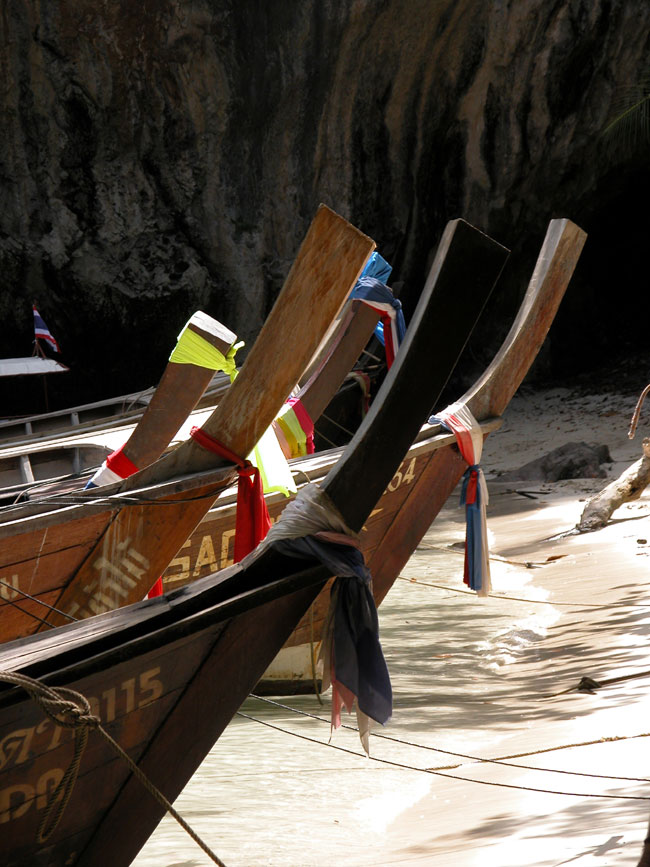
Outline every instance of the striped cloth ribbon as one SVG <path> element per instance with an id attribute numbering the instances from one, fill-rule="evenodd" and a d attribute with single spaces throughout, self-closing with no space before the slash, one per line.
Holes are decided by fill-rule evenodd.
<path id="1" fill-rule="evenodd" d="M 394 360 L 397 350 L 405 335 L 405 323 L 400 301 L 396 299 L 387 285 L 374 277 L 362 276 L 354 287 L 351 297 L 368 305 L 381 314 L 382 332 L 381 340 L 385 348 L 387 366 L 390 368 Z"/>
<path id="2" fill-rule="evenodd" d="M 466 406 L 456 402 L 429 419 L 430 424 L 438 423 L 454 434 L 461 454 L 468 465 L 462 480 L 460 503 L 466 507 L 466 531 L 464 577 L 464 583 L 481 596 L 486 596 L 491 590 L 486 510 L 489 499 L 486 481 L 480 463 L 483 446 L 483 436 L 480 425 Z"/>

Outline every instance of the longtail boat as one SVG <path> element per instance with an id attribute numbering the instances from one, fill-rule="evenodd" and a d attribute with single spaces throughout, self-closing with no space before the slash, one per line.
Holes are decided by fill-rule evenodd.
<path id="1" fill-rule="evenodd" d="M 165 807 L 142 791 L 141 772 L 166 800 L 174 801 L 330 574 L 308 554 L 287 553 L 282 541 L 262 545 L 241 563 L 169 594 L 5 645 L 0 651 L 0 743 L 3 747 L 0 775 L 0 821 L 7 829 L 0 839 L 0 859 L 5 866 L 130 864 L 163 815 Z M 485 273 L 497 276 L 508 251 L 460 221 L 448 228 L 438 251 L 437 279 L 429 281 L 417 308 L 407 338 L 370 411 L 345 452 L 305 508 L 306 518 L 316 520 L 312 503 L 328 499 L 335 523 L 354 536 L 361 528 L 392 477 L 449 376 L 494 282 Z M 71 730 L 44 716 L 42 707 L 25 696 L 23 685 L 37 698 L 70 699 L 70 692 L 52 693 L 46 689 L 63 688 L 88 697 L 100 718 L 103 732 L 121 745 L 135 765 L 135 771 L 115 755 L 114 746 L 97 729 L 89 731 L 86 751 L 76 753 L 75 773 L 65 775 L 73 750 Z M 82 704 L 77 723 L 90 722 Z M 57 721 L 59 709 L 50 705 Z"/>
<path id="2" fill-rule="evenodd" d="M 157 388 L 152 386 L 139 391 L 103 399 L 48 412 L 0 419 L 0 447 L 10 446 L 27 447 L 48 440 L 74 438 L 82 435 L 105 431 L 124 426 L 134 426 L 145 412 Z M 205 392 L 205 403 L 215 402 L 229 384 L 228 378 L 222 375 L 216 375 Z"/>
<path id="3" fill-rule="evenodd" d="M 149 515 L 161 516 L 163 508 L 176 514 L 170 521 L 172 532 L 164 528 L 145 565 L 140 549 L 134 556 L 131 551 L 134 532 L 127 524 L 119 543 L 112 539 L 114 533 L 121 533 L 120 519 L 112 520 L 124 503 L 132 502 L 124 492 L 113 494 L 106 487 L 107 497 L 87 499 L 81 504 L 76 500 L 67 508 L 56 509 L 57 498 L 49 505 L 36 501 L 18 509 L 4 510 L 5 520 L 0 526 L 0 640 L 9 640 L 82 617 L 93 615 L 143 598 L 177 553 L 210 506 L 199 485 L 204 475 L 190 479 L 158 482 L 141 495 L 157 501 L 157 507 L 149 510 Z M 357 355 L 362 345 L 357 341 L 346 342 L 347 351 L 332 353 L 332 343 L 308 372 L 304 389 L 309 395 L 308 411 L 317 416 L 326 402 L 323 388 L 308 388 L 324 359 L 333 358 L 333 373 L 325 378 L 329 395 L 335 389 L 331 386 L 342 379 L 350 361 L 349 347 L 354 345 Z M 344 330 L 354 327 L 365 339 L 374 322 L 366 313 L 359 314 Z M 456 247 L 462 246 L 461 236 L 484 238 L 479 231 L 460 220 Z M 139 507 L 131 504 L 121 513 L 129 520 Z M 482 279 L 493 282 L 498 275 L 487 270 Z M 436 262 L 428 279 L 435 281 L 440 264 Z M 135 484 L 143 476 L 139 473 L 131 477 L 125 485 Z M 181 500 L 175 511 L 169 502 L 173 495 Z M 162 461 L 158 461 L 146 471 L 158 472 Z M 174 459 L 185 446 L 181 447 L 163 460 Z M 193 497 L 192 507 L 185 505 L 184 499 Z M 185 536 L 181 535 L 182 527 L 188 527 Z M 239 383 L 243 370 L 232 387 Z"/>
<path id="4" fill-rule="evenodd" d="M 361 533 L 362 550 L 373 571 L 373 592 L 377 606 L 383 600 L 413 551 L 458 483 L 467 467 L 457 448 L 455 436 L 442 430 L 439 424 L 425 424 L 394 475 Z M 500 427 L 500 418 L 535 360 L 549 330 L 577 263 L 586 238 L 585 233 L 569 220 L 554 219 L 550 222 L 535 267 L 514 322 L 498 353 L 477 381 L 457 403 L 468 407 L 486 435 Z M 323 625 L 329 606 L 329 584 L 314 602 L 256 688 L 259 693 L 282 694 L 312 691 L 318 688 L 319 680 L 316 662 Z M 163 585 L 168 591 L 233 562 L 234 498 L 232 494 L 220 498 L 185 544 L 164 574 Z M 291 462 L 298 483 L 321 480 L 339 458 L 342 450 L 333 449 L 307 459 Z M 287 502 L 282 495 L 266 498 L 270 514 L 277 519 Z"/>
<path id="5" fill-rule="evenodd" d="M 13 432 L 22 424 L 31 431 L 4 444 L 0 425 L 0 504 L 10 504 L 82 490 L 89 481 L 97 487 L 96 477 L 111 476 L 97 472 L 100 465 L 124 464 L 141 468 L 149 465 L 166 451 L 188 437 L 192 426 L 202 422 L 223 397 L 235 372 L 236 336 L 220 323 L 199 310 L 184 325 L 158 387 L 145 395 L 126 396 L 107 405 L 115 412 L 108 418 L 97 415 L 108 401 L 37 416 L 13 425 Z M 349 299 L 299 383 L 299 397 L 310 419 L 316 421 L 356 363 L 372 335 L 379 318 L 379 311 L 361 301 Z M 117 406 L 130 407 L 130 397 L 137 398 L 135 406 L 118 415 Z"/>
<path id="6" fill-rule="evenodd" d="M 202 444 L 193 438 L 124 481 L 85 492 L 83 503 L 65 507 L 65 500 L 29 503 L 4 511 L 0 532 L 1 639 L 17 636 L 14 616 L 25 617 L 12 603 L 23 590 L 39 601 L 25 602 L 42 621 L 43 604 L 61 603 L 69 617 L 88 616 L 106 608 L 94 591 L 109 587 L 124 604 L 143 598 L 219 494 L 237 477 L 232 468 L 233 455 L 243 462 L 277 414 L 322 342 L 322 338 L 353 288 L 375 243 L 325 206 L 320 205 L 281 292 L 237 378 L 201 428 Z M 269 361 L 282 356 L 289 331 L 293 350 L 270 376 Z M 216 454 L 210 449 L 219 447 L 229 458 Z M 139 489 L 138 497 L 129 492 Z"/>

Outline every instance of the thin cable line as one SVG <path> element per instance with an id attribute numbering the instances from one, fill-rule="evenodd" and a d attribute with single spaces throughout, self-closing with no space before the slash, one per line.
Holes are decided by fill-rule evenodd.
<path id="1" fill-rule="evenodd" d="M 650 796 L 638 796 L 572 792 L 511 784 L 499 783 L 493 781 L 473 779 L 451 774 L 428 768 L 419 768 L 389 760 L 366 755 L 334 744 L 328 743 L 293 732 L 284 729 L 271 723 L 258 719 L 238 710 L 237 715 L 275 730 L 301 739 L 312 743 L 321 745 L 376 762 L 407 770 L 411 770 L 442 777 L 489 786 L 542 793 L 575 797 L 583 797 L 621 800 L 633 800 L 650 801 Z"/>
<path id="2" fill-rule="evenodd" d="M 607 603 L 593 603 L 579 602 L 581 603 L 560 602 L 549 600 L 544 600 L 532 599 L 521 597 L 514 597 L 500 594 L 488 593 L 487 598 L 501 599 L 534 604 L 544 604 L 556 607 L 603 608 L 622 607 L 647 609 L 648 605 L 639 605 L 632 603 L 617 602 Z M 400 575 L 397 579 L 424 586 L 444 590 L 455 593 L 469 595 L 476 598 L 476 593 L 471 590 L 466 590 L 445 585 L 436 584 L 422 580 L 416 577 L 411 577 Z"/>
<path id="3" fill-rule="evenodd" d="M 490 758 L 475 756 L 447 750 L 437 747 L 417 743 L 371 731 L 372 737 L 404 745 L 470 760 L 479 763 L 488 763 L 529 770 L 585 777 L 591 777 L 600 779 L 636 782 L 650 782 L 650 779 L 621 776 L 604 775 L 523 765 L 505 760 L 584 746 L 650 736 L 650 733 L 643 733 L 630 736 L 618 736 L 591 741 L 554 747 L 497 758 Z M 319 716 L 272 700 L 252 693 L 249 697 L 330 725 L 330 721 Z M 359 731 L 355 727 L 342 723 L 340 727 L 352 731 Z M 439 767 L 431 770 L 446 770 L 460 765 Z"/>
<path id="4" fill-rule="evenodd" d="M 43 600 L 37 598 L 18 587 L 16 587 L 0 579 L 0 585 L 5 587 L 14 592 L 19 593 L 27 599 L 36 603 L 46 608 L 50 611 L 58 614 L 76 622 L 77 618 L 47 603 Z M 35 617 L 40 620 L 37 616 L 32 614 L 19 607 L 15 601 L 5 597 L 0 597 L 7 603 L 15 605 L 22 612 Z M 51 626 L 47 621 L 40 621 Z"/>

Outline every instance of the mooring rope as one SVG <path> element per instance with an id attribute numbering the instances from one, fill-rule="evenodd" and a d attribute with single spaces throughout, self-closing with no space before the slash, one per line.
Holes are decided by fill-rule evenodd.
<path id="1" fill-rule="evenodd" d="M 607 736 L 593 740 L 555 746 L 492 758 L 471 755 L 406 740 L 374 731 L 370 733 L 375 738 L 407 746 L 470 760 L 475 762 L 502 765 L 527 770 L 619 781 L 640 782 L 650 782 L 650 778 L 642 778 L 606 775 L 531 766 L 515 763 L 512 759 L 538 755 L 546 753 L 581 747 L 645 737 L 650 737 L 650 732 L 631 735 Z M 329 721 L 317 715 L 256 694 L 251 694 L 249 697 L 311 719 L 329 724 Z M 438 766 L 430 770 L 446 770 L 455 768 L 460 765 Z M 341 728 L 356 732 L 356 727 L 341 723 Z M 288 735 L 293 733 L 287 730 Z"/>
<path id="2" fill-rule="evenodd" d="M 554 607 L 593 608 L 597 609 L 617 607 L 648 609 L 648 605 L 622 602 L 600 603 L 574 602 L 563 602 L 522 597 L 515 597 L 508 595 L 496 593 L 489 593 L 485 598 L 520 602 L 543 605 L 549 605 Z M 419 578 L 400 575 L 397 579 L 421 586 L 448 591 L 452 593 L 469 595 L 477 599 L 475 591 L 425 581 Z"/>
<path id="3" fill-rule="evenodd" d="M 98 505 L 116 512 L 129 506 L 149 505 L 154 506 L 165 506 L 196 502 L 208 499 L 212 500 L 227 487 L 231 487 L 232 483 L 228 483 L 224 488 L 220 488 L 200 495 L 169 499 L 157 498 L 151 498 L 141 495 L 114 495 L 95 497 L 89 497 L 82 494 L 77 495 L 71 494 L 58 494 L 34 499 L 21 504 L 0 506 L 0 513 L 31 505 L 36 506 L 59 506 L 63 507 L 73 505 Z"/>
<path id="4" fill-rule="evenodd" d="M 292 732 L 274 724 L 257 718 L 238 710 L 237 715 L 244 718 L 283 733 L 316 744 L 338 750 L 342 752 L 375 762 L 406 770 L 410 770 L 451 779 L 495 787 L 574 797 L 611 799 L 618 800 L 633 800 L 650 801 L 650 796 L 638 796 L 592 793 L 545 789 L 537 787 L 500 783 L 490 780 L 479 780 L 442 772 L 433 768 L 421 768 L 394 761 L 360 753 L 350 749 L 303 735 L 296 732 Z"/>
<path id="5" fill-rule="evenodd" d="M 44 607 L 50 611 L 67 618 L 71 621 L 76 622 L 77 618 L 61 610 L 30 594 L 18 587 L 16 587 L 0 579 L 0 586 L 4 586 L 13 592 L 20 594 L 27 599 L 35 603 Z M 16 601 L 10 599 L 5 596 L 0 596 L 0 598 L 6 602 L 15 606 L 19 611 L 32 617 L 48 627 L 52 627 L 53 625 L 32 612 L 26 610 L 20 607 Z"/>
<path id="6" fill-rule="evenodd" d="M 97 731 L 101 736 L 126 763 L 130 770 L 155 799 L 179 824 L 216 865 L 226 866 L 193 830 L 165 797 L 121 747 L 102 726 L 99 718 L 91 713 L 90 702 L 80 693 L 64 687 L 50 687 L 37 680 L 14 672 L 0 671 L 0 680 L 23 688 L 56 725 L 73 730 L 75 747 L 72 761 L 53 793 L 38 831 L 37 843 L 41 844 L 49 838 L 56 828 L 70 799 L 77 777 L 81 761 L 91 729 Z"/>

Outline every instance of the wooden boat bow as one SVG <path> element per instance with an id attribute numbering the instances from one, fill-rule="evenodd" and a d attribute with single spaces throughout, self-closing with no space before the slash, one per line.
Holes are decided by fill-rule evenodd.
<path id="1" fill-rule="evenodd" d="M 171 594 L 6 645 L 0 649 L 0 667 L 43 679 L 49 685 L 66 685 L 92 697 L 106 725 L 125 745 L 132 758 L 169 800 L 174 800 L 329 575 L 325 569 L 283 556 L 271 548 L 252 556 L 248 562 L 204 579 Z M 429 285 L 418 307 L 416 335 L 405 344 L 366 421 L 323 486 L 353 529 L 359 528 L 394 471 L 450 372 L 502 266 L 508 251 L 459 220 L 447 233 L 438 278 Z M 0 836 L 0 857 L 5 867 L 111 863 L 117 866 L 130 863 L 162 816 L 158 803 L 143 797 L 141 785 L 95 738 L 87 749 L 69 806 L 48 842 L 38 847 L 34 837 L 40 818 L 38 788 L 42 780 L 58 778 L 70 747 L 69 740 L 53 738 L 38 710 L 14 688 L 0 689 L 0 744 L 28 732 L 29 743 L 0 768 L 0 792 L 20 791 L 19 804 L 9 801 L 2 818 L 11 832 Z M 416 371 L 422 380 L 408 403 L 408 417 L 395 416 L 400 404 L 393 394 L 406 390 Z M 430 331 L 440 315 L 449 324 L 443 342 L 432 341 Z M 347 473 L 357 474 L 357 483 L 347 479 Z M 432 305 L 430 315 L 419 309 Z"/>

